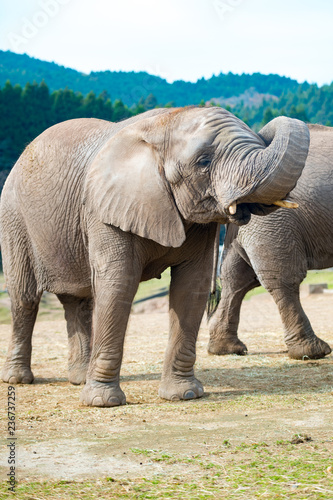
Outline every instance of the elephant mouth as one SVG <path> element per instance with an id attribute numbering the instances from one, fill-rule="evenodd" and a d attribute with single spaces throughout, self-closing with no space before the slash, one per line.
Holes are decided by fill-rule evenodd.
<path id="1" fill-rule="evenodd" d="M 283 208 L 294 209 L 299 207 L 298 203 L 287 199 L 282 200 L 278 200 L 271 204 L 258 203 L 248 202 L 245 201 L 240 203 L 234 202 L 228 205 L 225 211 L 230 221 L 238 225 L 243 225 L 249 222 L 252 214 L 259 216 L 264 216 L 274 212 L 279 208 Z"/>
<path id="2" fill-rule="evenodd" d="M 270 205 L 259 203 L 239 203 L 237 205 L 235 213 L 233 214 L 228 213 L 228 217 L 229 221 L 239 226 L 247 224 L 251 220 L 251 215 L 264 216 L 274 212 L 280 207 L 272 204 Z"/>

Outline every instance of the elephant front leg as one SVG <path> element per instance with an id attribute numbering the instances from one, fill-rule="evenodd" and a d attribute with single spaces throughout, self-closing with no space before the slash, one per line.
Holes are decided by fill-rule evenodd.
<path id="1" fill-rule="evenodd" d="M 248 291 L 260 285 L 254 271 L 244 260 L 238 253 L 232 246 L 224 257 L 221 273 L 221 298 L 217 309 L 211 321 L 209 330 L 210 334 L 208 349 L 209 354 L 222 355 L 233 354 L 242 355 L 247 354 L 247 347 L 238 337 L 237 333 L 240 317 L 240 312 L 242 301 Z"/>
<path id="2" fill-rule="evenodd" d="M 122 360 L 124 339 L 132 302 L 140 279 L 130 274 L 130 277 L 113 277 L 107 282 L 97 280 L 95 288 L 95 299 L 92 324 L 93 342 L 85 386 L 81 394 L 81 402 L 86 405 L 103 407 L 125 405 L 126 401 L 125 395 L 121 389 L 119 383 L 120 369 Z"/>
<path id="3" fill-rule="evenodd" d="M 195 378 L 193 368 L 196 357 L 196 344 L 197 336 L 207 300 L 210 282 L 209 275 L 205 276 L 204 266 L 196 265 L 190 263 L 172 268 L 170 292 L 170 331 L 169 340 L 164 362 L 162 377 L 159 393 L 160 397 L 169 400 L 192 399 L 200 397 L 205 393 L 201 382 Z"/>

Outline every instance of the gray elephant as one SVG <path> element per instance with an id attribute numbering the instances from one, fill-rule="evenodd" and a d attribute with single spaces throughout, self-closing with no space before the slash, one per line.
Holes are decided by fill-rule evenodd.
<path id="1" fill-rule="evenodd" d="M 222 283 L 221 300 L 210 327 L 209 352 L 215 354 L 245 354 L 248 348 L 237 338 L 241 302 L 248 291 L 261 284 L 269 291 L 278 306 L 284 327 L 289 356 L 294 359 L 321 358 L 331 353 L 331 349 L 328 344 L 316 336 L 300 303 L 299 288 L 309 269 L 321 269 L 333 266 L 333 128 L 310 124 L 310 149 L 305 167 L 296 187 L 290 195 L 290 199 L 299 204 L 299 208 L 293 211 L 282 209 L 263 218 L 253 216 L 247 226 L 239 229 L 228 225 L 221 275 Z"/>
<path id="2" fill-rule="evenodd" d="M 197 398 L 203 394 L 203 387 L 194 375 L 195 345 L 209 290 L 215 236 L 217 223 L 233 222 L 243 224 L 249 221 L 252 213 L 264 213 L 276 208 L 271 202 L 280 202 L 295 185 L 303 169 L 308 152 L 309 136 L 307 127 L 297 120 L 278 118 L 266 126 L 259 137 L 236 117 L 221 108 L 178 108 L 152 111 L 117 124 L 95 119 L 72 120 L 51 127 L 34 140 L 21 155 L 8 178 L 1 197 L 0 226 L 4 271 L 12 305 L 13 331 L 9 352 L 2 374 L 3 381 L 14 383 L 32 383 L 33 377 L 30 366 L 32 332 L 42 292 L 46 290 L 57 295 L 64 306 L 69 340 L 69 380 L 76 384 L 86 381 L 80 399 L 85 404 L 95 406 L 113 406 L 125 404 L 125 396 L 119 385 L 124 338 L 131 307 L 139 282 L 157 277 L 171 265 L 170 308 L 170 336 L 165 358 L 159 395 L 168 400 Z"/>

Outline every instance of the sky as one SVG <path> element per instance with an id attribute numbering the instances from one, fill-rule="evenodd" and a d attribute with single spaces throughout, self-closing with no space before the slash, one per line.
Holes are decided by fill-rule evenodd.
<path id="1" fill-rule="evenodd" d="M 94 71 L 145 71 L 162 77 L 170 82 L 177 80 L 195 81 L 202 77 L 208 78 L 215 74 L 232 72 L 237 74 L 260 72 L 264 74 L 273 73 L 321 85 L 333 82 L 333 1 L 327 0 L 100 0 L 0 0 L 0 49 L 26 54 L 46 61 L 50 61 L 87 73 Z"/>

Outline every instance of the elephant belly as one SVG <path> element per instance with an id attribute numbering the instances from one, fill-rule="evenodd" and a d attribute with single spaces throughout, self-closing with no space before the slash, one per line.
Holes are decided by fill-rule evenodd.
<path id="1" fill-rule="evenodd" d="M 35 239 L 34 264 L 35 275 L 40 288 L 47 291 L 57 294 L 64 294 L 73 295 L 79 297 L 91 297 L 91 272 L 87 255 L 82 240 L 79 234 L 77 239 L 62 238 L 55 235 L 53 241 L 49 238 L 39 241 L 37 246 Z"/>
<path id="2" fill-rule="evenodd" d="M 43 290 L 56 294 L 64 295 L 72 295 L 76 297 L 88 298 L 92 298 L 92 293 L 90 280 L 90 276 L 81 274 L 80 276 L 71 274 L 63 275 L 60 273 L 56 274 L 53 270 L 49 272 L 45 271 L 43 274 L 46 279 L 43 279 L 41 286 Z"/>
<path id="3" fill-rule="evenodd" d="M 312 270 L 325 269 L 332 267 L 333 267 L 333 255 L 326 255 L 326 256 L 315 258 L 311 257 L 309 260 L 309 264 L 308 269 Z"/>

